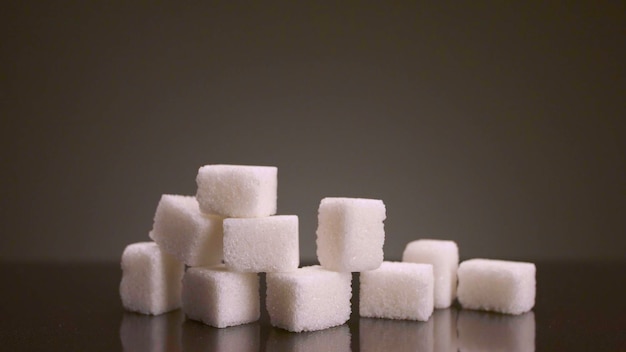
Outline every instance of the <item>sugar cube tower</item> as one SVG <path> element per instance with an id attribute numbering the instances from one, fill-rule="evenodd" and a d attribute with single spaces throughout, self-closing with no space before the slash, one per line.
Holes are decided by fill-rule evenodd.
<path id="1" fill-rule="evenodd" d="M 206 165 L 198 169 L 196 196 L 164 194 L 158 203 L 149 237 L 154 241 L 128 245 L 122 254 L 120 293 L 123 305 L 128 310 L 146 314 L 158 315 L 181 307 L 187 318 L 220 328 L 250 323 L 259 320 L 260 313 L 259 273 L 266 273 L 266 306 L 272 326 L 293 332 L 315 331 L 340 326 L 351 318 L 352 272 L 360 272 L 360 294 L 359 315 L 364 318 L 429 321 L 435 309 L 449 307 L 457 297 L 462 307 L 517 315 L 527 312 L 535 306 L 535 264 L 497 260 L 474 259 L 459 263 L 458 245 L 452 241 L 422 239 L 408 243 L 399 262 L 384 261 L 383 248 L 385 237 L 384 221 L 387 216 L 384 201 L 375 199 L 327 197 L 319 203 L 316 237 L 318 265 L 299 268 L 299 223 L 297 215 L 277 215 L 277 168 L 268 166 Z M 338 329 L 336 334 L 311 334 L 311 346 L 324 346 L 326 336 L 337 336 L 337 340 L 351 339 L 344 329 Z M 276 334 L 272 343 L 292 343 Z"/>

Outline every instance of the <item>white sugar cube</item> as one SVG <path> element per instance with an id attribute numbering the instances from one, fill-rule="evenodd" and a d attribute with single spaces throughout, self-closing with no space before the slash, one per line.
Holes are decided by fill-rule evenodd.
<path id="1" fill-rule="evenodd" d="M 271 330 L 267 343 L 266 350 L 271 351 L 311 352 L 325 351 L 346 352 L 351 352 L 351 336 L 349 326 L 343 325 L 318 331 L 304 332 L 296 334 L 275 328 Z"/>
<path id="2" fill-rule="evenodd" d="M 448 308 L 452 303 L 456 297 L 457 277 L 457 272 L 459 260 L 459 253 L 457 244 L 453 241 L 422 239 L 408 243 L 403 253 L 402 262 L 408 262 L 432 264 L 435 278 L 435 293 L 434 304 L 435 308 Z"/>
<path id="3" fill-rule="evenodd" d="M 260 316 L 259 278 L 257 274 L 233 272 L 221 265 L 210 267 L 196 267 L 190 268 L 186 271 L 183 279 L 182 300 L 183 310 L 188 318 L 199 321 L 211 326 L 220 328 L 248 323 L 258 320 Z"/>
<path id="4" fill-rule="evenodd" d="M 182 351 L 204 351 L 208 352 L 213 351 L 259 352 L 260 340 L 260 325 L 258 322 L 225 328 L 216 328 L 208 326 L 192 320 L 187 320 L 182 325 Z"/>
<path id="5" fill-rule="evenodd" d="M 359 323 L 359 333 L 360 351 L 367 352 L 390 351 L 399 352 L 412 351 L 429 352 L 433 351 L 440 352 L 433 349 L 433 325 L 432 321 L 425 322 L 417 321 L 360 318 Z"/>
<path id="6" fill-rule="evenodd" d="M 248 272 L 273 272 L 292 271 L 298 269 L 299 261 L 298 217 L 294 215 L 281 215 L 262 218 L 228 218 L 224 220 L 224 261 L 227 267 L 235 271 Z"/>
<path id="7" fill-rule="evenodd" d="M 223 246 L 222 217 L 202 213 L 195 198 L 191 196 L 171 195 L 163 195 L 160 200 L 155 214 L 153 226 L 150 236 L 163 250 L 189 266 L 199 266 L 216 265 L 221 263 L 223 255 Z"/>
<path id="8" fill-rule="evenodd" d="M 181 325 L 184 320 L 184 315 L 180 310 L 176 310 L 169 313 L 156 316 L 148 316 L 134 313 L 124 312 L 119 333 L 123 351 L 150 351 L 158 352 L 181 351 Z"/>
<path id="9" fill-rule="evenodd" d="M 345 272 L 356 272 L 377 269 L 383 261 L 383 246 L 385 238 L 384 221 L 386 217 L 386 211 L 384 203 L 380 200 L 353 198 L 323 198 L 320 204 L 318 215 L 317 242 L 317 257 L 322 266 L 330 270 Z"/>
<path id="10" fill-rule="evenodd" d="M 434 281 L 432 265 L 426 264 L 391 262 L 383 262 L 378 269 L 360 273 L 360 316 L 393 319 L 401 319 L 427 321 L 432 314 L 434 307 Z"/>
<path id="11" fill-rule="evenodd" d="M 510 314 L 520 314 L 531 310 L 535 304 L 536 284 L 536 266 L 531 263 L 483 259 L 473 259 L 462 262 L 459 267 L 458 274 L 459 283 L 458 290 L 458 300 L 464 308 L 491 311 Z"/>
<path id="12" fill-rule="evenodd" d="M 352 295 L 351 284 L 351 274 L 346 272 L 337 272 L 326 270 L 319 266 L 309 266 L 291 272 L 267 273 L 267 297 L 266 304 L 272 325 L 292 332 L 311 331 L 319 330 L 344 324 L 350 318 L 351 308 L 350 299 Z"/>
<path id="13" fill-rule="evenodd" d="M 529 352 L 535 351 L 535 319 L 532 311 L 519 315 L 505 315 L 483 312 L 466 310 L 462 310 L 459 314 L 458 322 L 459 346 L 461 351 L 496 351 Z"/>
<path id="14" fill-rule="evenodd" d="M 196 180 L 198 188 L 196 196 L 200 205 L 200 209 L 205 213 L 215 214 L 227 217 L 266 217 L 276 213 L 277 197 L 277 168 L 268 166 L 217 165 L 205 165 L 199 169 Z"/>
<path id="15" fill-rule="evenodd" d="M 181 304 L 181 280 L 184 270 L 184 265 L 171 256 L 161 251 L 156 243 L 150 242 L 142 242 L 129 245 L 124 250 L 121 261 L 122 277 L 119 289 L 123 306 L 128 310 L 148 314 L 156 315 L 180 308 Z"/>

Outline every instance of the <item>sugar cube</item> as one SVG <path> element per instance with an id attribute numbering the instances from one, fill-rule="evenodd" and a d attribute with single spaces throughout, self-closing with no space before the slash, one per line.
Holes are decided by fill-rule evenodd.
<path id="1" fill-rule="evenodd" d="M 224 220 L 224 261 L 227 267 L 235 271 L 248 272 L 271 272 L 292 271 L 298 268 L 299 260 L 298 216 L 293 215 L 281 215 L 261 218 L 228 218 Z"/>
<path id="2" fill-rule="evenodd" d="M 424 264 L 397 262 L 383 262 L 381 266 L 377 269 L 360 273 L 360 304 L 359 309 L 361 317 L 370 317 L 394 319 L 402 319 L 426 321 L 432 315 L 434 307 L 434 281 L 432 264 Z"/>
<path id="3" fill-rule="evenodd" d="M 434 304 L 435 308 L 448 308 L 452 303 L 456 297 L 457 277 L 457 273 L 459 258 L 459 253 L 457 244 L 453 241 L 422 239 L 408 243 L 403 253 L 402 262 L 408 262 L 432 264 L 435 278 Z"/>
<path id="4" fill-rule="evenodd" d="M 322 266 L 330 270 L 345 272 L 356 272 L 377 269 L 383 261 L 383 246 L 385 238 L 384 221 L 386 217 L 386 211 L 384 203 L 380 200 L 353 198 L 323 198 L 320 204 L 318 213 L 317 244 L 317 257 Z"/>
<path id="5" fill-rule="evenodd" d="M 192 320 L 187 320 L 182 325 L 182 351 L 202 351 L 211 352 L 215 351 L 252 352 L 258 352 L 260 344 L 260 325 L 258 322 L 224 328 L 214 328 Z"/>
<path id="6" fill-rule="evenodd" d="M 200 205 L 200 209 L 205 213 L 215 214 L 227 217 L 266 217 L 276 213 L 277 195 L 277 168 L 268 166 L 217 165 L 205 165 L 199 169 L 196 180 L 198 188 L 196 196 Z"/>
<path id="7" fill-rule="evenodd" d="M 350 318 L 351 308 L 350 299 L 352 295 L 351 282 L 351 274 L 346 272 L 337 272 L 326 270 L 319 266 L 309 266 L 291 272 L 273 273 L 268 273 L 266 277 L 267 283 L 267 295 L 266 306 L 273 326 L 294 332 L 319 330 L 344 324 Z"/>
<path id="8" fill-rule="evenodd" d="M 266 347 L 267 351 L 315 352 L 322 351 L 351 352 L 351 336 L 349 327 L 345 324 L 331 328 L 317 331 L 303 332 L 297 334 L 291 333 L 281 329 L 273 328 L 270 333 Z"/>
<path id="9" fill-rule="evenodd" d="M 171 256 L 161 251 L 157 244 L 152 242 L 141 242 L 126 246 L 121 261 L 122 277 L 119 289 L 123 306 L 128 310 L 148 314 L 156 315 L 180 308 L 181 302 L 181 280 L 184 270 L 184 265 Z"/>
<path id="10" fill-rule="evenodd" d="M 458 272 L 459 283 L 458 288 L 458 300 L 464 308 L 491 311 L 510 314 L 520 314 L 531 310 L 535 304 L 536 284 L 536 266 L 531 263 L 483 259 L 471 259 L 461 263 Z"/>
<path id="11" fill-rule="evenodd" d="M 360 351 L 366 352 L 389 351 L 399 352 L 418 351 L 434 351 L 433 346 L 433 321 L 424 322 L 418 321 L 360 318 L 359 323 L 359 333 Z"/>
<path id="12" fill-rule="evenodd" d="M 158 352 L 181 351 L 181 325 L 184 320 L 184 315 L 179 309 L 171 312 L 157 316 L 149 316 L 128 312 L 124 312 L 119 333 L 123 351 L 150 351 Z"/>
<path id="13" fill-rule="evenodd" d="M 535 351 L 535 319 L 532 311 L 519 315 L 504 315 L 478 311 L 462 310 L 459 315 L 458 322 L 458 328 L 460 351 L 507 351 L 518 352 Z"/>
<path id="14" fill-rule="evenodd" d="M 155 214 L 153 228 L 149 235 L 163 250 L 189 266 L 203 266 L 220 264 L 223 256 L 223 246 L 222 217 L 202 213 L 195 198 L 191 196 L 171 195 L 166 194 L 161 197 Z"/>
<path id="15" fill-rule="evenodd" d="M 183 279 L 182 300 L 183 310 L 190 319 L 197 320 L 211 326 L 220 328 L 254 322 L 260 318 L 259 276 L 253 273 L 242 273 L 230 271 L 222 265 L 210 267 L 196 267 L 190 268 L 186 271 Z"/>

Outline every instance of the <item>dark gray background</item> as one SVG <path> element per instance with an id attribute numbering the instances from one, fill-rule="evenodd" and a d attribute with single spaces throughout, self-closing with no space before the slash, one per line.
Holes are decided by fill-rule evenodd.
<path id="1" fill-rule="evenodd" d="M 274 165 L 279 167 L 279 213 L 300 215 L 301 257 L 308 261 L 315 259 L 316 212 L 321 197 L 330 196 L 382 198 L 387 206 L 385 257 L 397 260 L 407 242 L 424 236 L 457 240 L 464 258 L 476 256 L 515 259 L 623 259 L 626 247 L 625 67 L 626 9 L 623 2 L 587 2 L 559 7 L 541 2 L 512 5 L 495 1 L 481 4 L 324 3 L 257 2 L 185 3 L 146 7 L 135 4 L 84 4 L 20 2 L 5 4 L 0 12 L 1 40 L 1 185 L 0 260 L 118 260 L 125 245 L 146 239 L 161 193 L 194 194 L 197 167 L 211 163 Z"/>

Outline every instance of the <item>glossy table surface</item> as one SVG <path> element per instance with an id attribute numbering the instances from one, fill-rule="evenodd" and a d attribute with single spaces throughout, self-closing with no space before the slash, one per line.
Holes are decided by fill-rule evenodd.
<path id="1" fill-rule="evenodd" d="M 261 319 L 256 323 L 223 329 L 217 329 L 185 319 L 180 310 L 154 317 L 125 312 L 121 306 L 118 289 L 121 272 L 117 263 L 83 263 L 67 264 L 33 263 L 0 263 L 0 272 L 3 284 L 0 290 L 0 349 L 8 351 L 62 350 L 67 351 L 196 351 L 432 351 L 626 351 L 626 263 L 568 262 L 537 263 L 538 287 L 536 305 L 532 312 L 519 316 L 511 316 L 464 310 L 456 305 L 450 309 L 438 310 L 428 322 L 416 322 L 358 318 L 358 275 L 353 275 L 353 313 L 349 322 L 342 326 L 317 332 L 295 334 L 271 327 L 267 314 L 263 307 Z"/>

